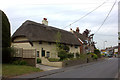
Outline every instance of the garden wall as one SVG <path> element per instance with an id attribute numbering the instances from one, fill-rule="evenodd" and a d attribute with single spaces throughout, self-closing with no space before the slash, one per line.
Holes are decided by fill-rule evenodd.
<path id="1" fill-rule="evenodd" d="M 41 59 L 41 63 L 44 65 L 52 66 L 59 67 L 65 67 L 77 65 L 91 62 L 95 61 L 97 60 L 93 60 L 92 58 L 89 58 L 87 61 L 87 58 L 83 59 L 70 60 L 66 60 L 62 62 L 51 62 L 46 58 L 42 57 Z"/>
<path id="2" fill-rule="evenodd" d="M 67 60 L 63 61 L 62 66 L 63 67 L 65 67 L 77 65 L 87 63 L 95 61 L 96 60 L 94 60 L 91 58 L 90 57 L 87 61 L 87 57 L 86 59 L 81 59 L 71 60 Z"/>
<path id="3" fill-rule="evenodd" d="M 44 57 L 41 58 L 41 63 L 44 65 L 53 66 L 58 67 L 62 67 L 62 62 L 52 62 L 48 61 L 48 59 Z"/>

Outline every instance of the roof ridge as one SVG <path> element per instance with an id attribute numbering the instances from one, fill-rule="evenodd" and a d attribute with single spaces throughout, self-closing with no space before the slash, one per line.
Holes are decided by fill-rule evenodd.
<path id="1" fill-rule="evenodd" d="M 60 30 L 73 34 L 73 33 L 70 32 L 71 31 L 63 30 L 64 29 L 57 28 L 52 26 L 49 26 L 31 20 L 27 20 L 23 23 L 23 26 L 24 24 L 32 24 L 33 23 L 33 24 L 35 24 L 35 25 L 38 24 L 38 25 L 41 25 L 47 29 L 49 28 Z M 32 22 L 32 23 L 31 22 Z"/>

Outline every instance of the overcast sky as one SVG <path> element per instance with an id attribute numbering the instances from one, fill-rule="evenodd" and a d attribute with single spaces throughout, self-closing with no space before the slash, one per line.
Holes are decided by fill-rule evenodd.
<path id="1" fill-rule="evenodd" d="M 16 29 L 20 27 L 20 25 L 27 20 L 30 20 L 35 21 L 39 23 L 41 23 L 42 20 L 45 16 L 48 20 L 48 25 L 62 29 L 69 31 L 71 27 L 74 31 L 76 28 L 77 27 L 79 27 L 80 31 L 80 33 L 83 33 L 84 30 L 87 29 L 91 30 L 91 34 L 97 31 L 100 26 L 104 20 L 111 8 L 115 1 L 116 0 L 2 0 L 0 3 L 0 9 L 4 11 L 8 17 L 11 25 L 11 34 L 13 34 L 16 30 Z M 94 36 L 94 41 L 97 42 L 96 47 L 100 49 L 104 48 L 104 41 L 108 41 L 105 44 L 106 47 L 115 46 L 118 44 L 118 37 L 117 39 L 118 31 L 118 4 L 119 0 L 118 0 L 108 18 L 105 23 L 100 29 Z M 90 14 L 79 21 L 70 26 L 69 27 L 68 25 L 75 21 L 79 19 L 94 9 L 103 3 L 103 2 L 107 2 L 106 3 L 96 10 Z M 68 27 L 66 27 L 67 25 Z"/>

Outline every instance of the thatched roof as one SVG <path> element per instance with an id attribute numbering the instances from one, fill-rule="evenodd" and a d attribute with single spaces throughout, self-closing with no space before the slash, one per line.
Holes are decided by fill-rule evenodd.
<path id="1" fill-rule="evenodd" d="M 13 35 L 12 37 L 12 41 L 15 41 L 13 40 L 17 37 L 23 36 L 29 39 L 29 41 L 39 41 L 52 42 L 56 42 L 57 38 L 56 35 L 59 31 L 61 34 L 61 38 L 60 42 L 65 44 L 76 45 L 80 45 L 80 44 L 76 37 L 75 37 L 73 33 L 60 29 L 53 27 L 44 25 L 44 24 L 37 23 L 29 20 L 28 20 L 24 22 L 16 31 Z"/>

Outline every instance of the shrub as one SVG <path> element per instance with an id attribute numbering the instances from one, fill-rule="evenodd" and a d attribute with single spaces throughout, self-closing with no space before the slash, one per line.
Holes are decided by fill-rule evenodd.
<path id="1" fill-rule="evenodd" d="M 98 49 L 95 49 L 94 52 L 99 58 L 101 57 L 101 53 L 100 52 Z"/>
<path id="2" fill-rule="evenodd" d="M 65 59 L 66 57 L 67 59 L 67 52 L 64 50 L 60 50 L 58 53 L 58 57 L 60 57 L 60 61 Z"/>
<path id="3" fill-rule="evenodd" d="M 69 52 L 70 48 L 68 46 L 64 45 L 63 47 L 63 51 L 64 50 L 67 52 Z"/>
<path id="4" fill-rule="evenodd" d="M 49 58 L 47 59 L 51 62 L 57 62 L 61 59 L 53 58 Z"/>
<path id="5" fill-rule="evenodd" d="M 19 65 L 26 65 L 28 63 L 26 61 L 22 60 L 15 60 L 17 61 L 13 61 L 12 64 Z"/>
<path id="6" fill-rule="evenodd" d="M 95 53 L 93 56 L 93 59 L 97 59 L 98 57 Z"/>
<path id="7" fill-rule="evenodd" d="M 88 55 L 92 53 L 90 53 L 90 52 L 86 54 Z"/>
<path id="8" fill-rule="evenodd" d="M 92 58 L 95 59 L 99 58 L 98 57 L 96 54 L 92 53 L 90 53 Z"/>
<path id="9" fill-rule="evenodd" d="M 80 56 L 80 54 L 78 53 L 76 53 L 76 57 L 79 58 Z"/>
<path id="10" fill-rule="evenodd" d="M 19 65 L 19 61 L 17 60 L 18 61 L 13 61 L 12 64 Z"/>
<path id="11" fill-rule="evenodd" d="M 87 59 L 88 57 L 88 55 L 86 54 L 78 54 L 81 56 L 78 58 L 83 59 Z"/>
<path id="12" fill-rule="evenodd" d="M 27 64 L 26 61 L 22 60 L 20 60 L 19 65 L 26 65 Z"/>
<path id="13" fill-rule="evenodd" d="M 67 58 L 73 58 L 74 57 L 74 53 L 69 53 L 68 55 L 67 53 Z"/>
<path id="14" fill-rule="evenodd" d="M 61 44 L 57 44 L 57 46 L 59 49 L 60 50 L 66 50 L 64 51 L 69 52 L 70 48 L 66 45 Z"/>
<path id="15" fill-rule="evenodd" d="M 8 47 L 6 48 L 2 48 L 2 56 L 3 60 L 2 58 L 3 63 L 9 63 L 13 60 L 13 56 L 15 53 L 15 51 L 13 47 Z"/>
<path id="16" fill-rule="evenodd" d="M 39 58 L 37 58 L 37 63 L 41 63 L 41 59 Z"/>
<path id="17" fill-rule="evenodd" d="M 66 58 L 63 60 L 70 60 L 74 58 L 72 58 Z"/>
<path id="18" fill-rule="evenodd" d="M 6 47 L 8 48 L 2 48 L 2 62 L 5 63 L 9 63 L 11 60 L 11 55 L 10 48 Z"/>

